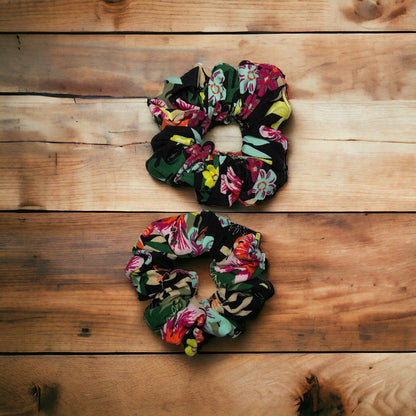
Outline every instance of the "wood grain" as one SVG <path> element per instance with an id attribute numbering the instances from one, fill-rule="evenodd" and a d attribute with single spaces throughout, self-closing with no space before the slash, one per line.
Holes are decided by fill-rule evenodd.
<path id="1" fill-rule="evenodd" d="M 170 76 L 180 76 L 199 62 L 211 69 L 218 61 L 236 65 L 243 59 L 274 64 L 280 67 L 286 75 L 292 98 L 325 101 L 352 99 L 356 101 L 383 100 L 415 100 L 414 91 L 416 87 L 416 47 L 416 33 L 398 33 L 390 34 L 387 42 L 384 34 L 367 34 L 338 34 L 288 34 L 206 35 L 173 35 L 169 34 L 115 35 L 0 35 L 0 91 L 4 92 L 64 94 L 125 97 L 143 97 L 152 96 L 160 93 L 164 79 Z"/>
<path id="2" fill-rule="evenodd" d="M 249 322 L 247 333 L 236 339 L 215 339 L 204 347 L 205 351 L 406 351 L 414 349 L 416 338 L 416 245 L 416 217 L 411 214 L 234 214 L 228 214 L 232 220 L 262 233 L 262 247 L 270 262 L 268 277 L 275 286 L 276 292 L 256 321 Z M 4 213 L 0 215 L 0 351 L 13 353 L 32 352 L 178 352 L 178 347 L 165 344 L 144 325 L 143 314 L 147 302 L 138 302 L 134 289 L 124 277 L 123 270 L 130 257 L 130 250 L 140 233 L 153 221 L 174 214 L 153 212 L 132 214 L 112 213 Z M 196 259 L 182 263 L 184 268 L 197 271 L 201 277 L 200 297 L 207 297 L 215 290 L 207 274 L 209 259 Z"/>
<path id="3" fill-rule="evenodd" d="M 0 0 L 0 211 L 0 238 L 0 415 L 149 415 L 188 414 L 309 416 L 313 415 L 412 416 L 416 413 L 416 152 L 415 148 L 416 72 L 416 2 L 412 0 L 267 0 L 171 2 L 160 0 Z M 262 246 L 271 264 L 267 275 L 277 290 L 255 321 L 249 322 L 246 333 L 237 339 L 214 339 L 191 361 L 176 347 L 164 343 L 143 324 L 144 307 L 123 274 L 133 242 L 151 221 L 178 212 L 201 210 L 191 189 L 174 189 L 151 180 L 143 166 L 150 153 L 150 140 L 157 130 L 145 106 L 145 97 L 158 95 L 166 76 L 180 76 L 198 62 L 209 68 L 219 61 L 236 65 L 243 59 L 276 64 L 286 73 L 294 112 L 284 132 L 289 138 L 289 181 L 273 199 L 254 209 L 221 210 L 233 220 L 262 232 Z M 207 135 L 221 150 L 238 151 L 242 141 L 236 125 L 215 129 Z M 201 274 L 199 296 L 207 297 L 215 290 L 208 276 L 209 259 L 183 261 L 183 267 Z"/>
<path id="4" fill-rule="evenodd" d="M 201 0 L 194 1 L 191 6 L 185 0 L 176 0 L 174 6 L 161 0 L 152 1 L 148 0 L 87 0 L 55 1 L 52 5 L 49 0 L 14 1 L 0 0 L 0 31 L 11 32 L 39 31 L 44 32 L 100 32 L 104 31 L 195 32 L 270 32 L 380 30 L 386 31 L 399 30 L 413 30 L 416 17 L 415 7 L 411 0 L 392 1 L 352 0 L 339 0 L 330 2 L 323 0 L 306 1 L 281 0 L 277 2 L 270 0 L 263 0 L 261 6 L 253 0 L 223 2 L 218 0 L 205 1 Z"/>
<path id="5" fill-rule="evenodd" d="M 151 155 L 150 143 L 146 142 L 123 146 L 86 144 L 81 143 L 13 142 L 0 144 L 0 209 L 5 210 L 23 209 L 93 211 L 139 211 L 154 210 L 156 205 L 158 211 L 187 211 L 200 209 L 191 187 L 174 188 L 155 180 L 145 171 L 145 162 Z M 314 140 L 297 138 L 291 141 L 288 158 L 289 172 L 289 182 L 272 198 L 255 209 L 262 212 L 307 211 L 409 211 L 416 210 L 416 160 L 414 143 L 408 143 Z M 254 210 L 241 205 L 233 207 L 234 211 L 239 210 L 249 212 Z"/>
<path id="6" fill-rule="evenodd" d="M 199 209 L 191 189 L 175 189 L 155 181 L 145 172 L 144 163 L 151 154 L 150 140 L 158 130 L 143 99 L 78 99 L 42 97 L 5 97 L 0 98 L 0 167 L 3 173 L 0 178 L 0 209 L 84 210 L 119 210 L 124 211 L 153 210 L 155 188 L 159 190 L 157 201 L 159 211 L 175 209 L 179 211 Z M 294 99 L 293 103 L 293 117 L 284 131 L 290 141 L 288 162 L 290 170 L 289 183 L 269 202 L 258 207 L 262 211 L 410 211 L 416 209 L 416 154 L 414 133 L 416 124 L 414 116 L 416 101 L 390 101 L 363 103 L 345 101 L 329 103 L 318 102 L 311 106 L 310 101 Z M 213 129 L 206 138 L 214 141 L 220 150 L 237 151 L 241 148 L 241 135 L 236 125 Z"/>
<path id="7" fill-rule="evenodd" d="M 64 98 L 10 95 L 0 97 L 0 142 L 38 142 L 71 143 L 122 146 L 148 142 L 159 130 L 151 116 L 144 98 L 117 99 L 105 98 Z M 281 128 L 291 141 L 305 140 L 360 141 L 403 143 L 416 143 L 415 133 L 416 127 L 416 100 L 358 101 L 340 97 L 339 101 L 311 101 L 307 99 L 291 99 L 292 113 L 290 121 Z M 227 126 L 217 126 L 209 132 L 206 138 L 217 142 L 219 149 L 229 151 L 241 151 L 241 134 L 237 125 L 232 124 Z"/>
<path id="8" fill-rule="evenodd" d="M 416 411 L 414 398 L 416 393 L 416 354 L 260 354 L 218 355 L 214 354 L 195 357 L 191 360 L 184 356 L 155 355 L 133 356 L 40 356 L 0 357 L 0 364 L 5 371 L 0 374 L 0 410 L 1 414 L 50 415 L 148 415 L 197 414 L 202 416 L 216 414 L 238 415 L 245 414 L 255 415 L 308 416 L 314 410 L 326 415 L 346 415 L 369 416 L 392 415 L 413 416 Z M 313 379 L 315 388 L 310 384 Z"/>

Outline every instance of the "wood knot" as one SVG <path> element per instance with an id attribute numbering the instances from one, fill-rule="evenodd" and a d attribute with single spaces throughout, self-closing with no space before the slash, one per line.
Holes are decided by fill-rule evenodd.
<path id="1" fill-rule="evenodd" d="M 353 8 L 348 12 L 345 8 L 343 11 L 346 16 L 353 20 L 358 19 L 362 21 L 367 21 L 380 18 L 381 21 L 391 21 L 407 13 L 408 8 L 411 4 L 411 0 L 352 0 Z"/>
<path id="2" fill-rule="evenodd" d="M 102 5 L 106 13 L 119 13 L 124 11 L 127 10 L 127 9 L 129 5 L 129 1 L 127 0 L 102 0 L 103 4 Z"/>
<path id="3" fill-rule="evenodd" d="M 303 395 L 298 398 L 298 416 L 345 416 L 345 409 L 340 396 L 333 391 L 321 386 L 315 374 L 305 378 L 306 382 L 306 389 Z"/>
<path id="4" fill-rule="evenodd" d="M 102 20 L 104 25 L 108 22 L 108 16 L 113 22 L 113 26 L 112 30 L 118 31 L 122 26 L 123 21 L 128 13 L 128 10 L 130 6 L 129 0 L 102 0 L 96 3 L 95 8 L 95 15 L 98 22 Z"/>
<path id="5" fill-rule="evenodd" d="M 354 0 L 354 13 L 361 18 L 365 20 L 372 20 L 382 16 L 384 7 L 381 0 Z"/>

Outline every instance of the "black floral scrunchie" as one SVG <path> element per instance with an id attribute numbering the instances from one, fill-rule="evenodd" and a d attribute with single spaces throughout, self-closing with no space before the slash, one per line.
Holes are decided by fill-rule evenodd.
<path id="1" fill-rule="evenodd" d="M 137 290 L 139 300 L 152 300 L 145 310 L 145 322 L 154 331 L 158 333 L 165 342 L 184 345 L 186 355 L 194 356 L 203 342 L 209 336 L 223 337 L 227 336 L 235 337 L 244 332 L 246 319 L 255 317 L 265 303 L 274 293 L 273 284 L 261 276 L 267 267 L 266 256 L 260 249 L 260 234 L 221 216 L 208 211 L 197 213 L 187 213 L 158 220 L 149 225 L 139 238 L 133 249 L 133 255 L 126 268 L 126 275 Z M 210 273 L 217 289 L 208 300 L 196 298 L 199 279 L 197 273 L 179 268 L 176 259 L 196 257 L 203 255 L 211 256 Z"/>
<path id="2" fill-rule="evenodd" d="M 253 205 L 270 197 L 287 181 L 287 167 L 286 163 L 287 141 L 279 129 L 282 122 L 288 119 L 291 113 L 286 83 L 284 74 L 275 66 L 266 64 L 256 64 L 249 61 L 242 61 L 236 69 L 228 64 L 220 63 L 213 68 L 212 73 L 208 72 L 199 64 L 181 77 L 171 77 L 166 80 L 162 94 L 147 101 L 149 109 L 162 130 L 151 140 L 153 154 L 146 164 L 147 171 L 155 178 L 172 185 L 186 185 L 194 187 L 199 203 L 221 206 L 232 206 L 236 200 L 245 205 Z M 233 119 L 240 125 L 243 146 L 240 153 L 215 151 L 213 142 L 203 140 L 204 134 L 216 125 L 230 123 Z"/>

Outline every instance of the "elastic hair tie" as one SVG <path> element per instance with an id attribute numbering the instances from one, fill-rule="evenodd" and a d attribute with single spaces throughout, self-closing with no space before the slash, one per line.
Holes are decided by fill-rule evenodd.
<path id="1" fill-rule="evenodd" d="M 198 213 L 187 213 L 158 220 L 150 224 L 140 236 L 132 251 L 133 256 L 125 268 L 126 275 L 137 290 L 139 300 L 152 300 L 145 310 L 145 322 L 154 332 L 159 333 L 164 341 L 174 344 L 183 344 L 186 354 L 192 356 L 196 354 L 203 341 L 210 336 L 223 337 L 227 335 L 236 337 L 245 331 L 245 320 L 255 317 L 265 303 L 274 293 L 273 284 L 260 276 L 266 269 L 266 256 L 260 249 L 260 234 L 209 211 Z M 209 298 L 199 300 L 196 296 L 199 278 L 196 272 L 179 269 L 175 259 L 196 257 L 204 254 L 211 256 L 210 274 L 218 290 Z"/>
<path id="2" fill-rule="evenodd" d="M 185 185 L 194 187 L 198 202 L 209 205 L 232 206 L 234 202 L 238 201 L 245 205 L 253 205 L 270 197 L 287 181 L 287 167 L 286 162 L 287 140 L 279 129 L 282 122 L 288 119 L 291 113 L 285 76 L 277 67 L 266 64 L 256 64 L 249 61 L 242 61 L 236 69 L 227 64 L 219 63 L 209 73 L 199 64 L 181 77 L 173 77 L 166 79 L 162 94 L 154 98 L 148 99 L 148 106 L 161 131 L 153 137 L 151 143 L 154 154 L 146 161 L 146 168 L 152 177 L 171 185 Z M 239 124 L 242 135 L 242 150 L 238 153 L 215 151 L 213 142 L 203 140 L 204 134 L 216 125 L 229 124 L 233 119 Z"/>

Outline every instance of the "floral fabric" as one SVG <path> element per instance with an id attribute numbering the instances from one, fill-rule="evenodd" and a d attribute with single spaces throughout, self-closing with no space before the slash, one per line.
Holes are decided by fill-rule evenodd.
<path id="1" fill-rule="evenodd" d="M 188 355 L 194 355 L 204 340 L 209 336 L 237 336 L 244 332 L 246 319 L 256 316 L 267 299 L 273 295 L 274 291 L 272 284 L 261 276 L 266 268 L 266 256 L 260 249 L 260 234 L 225 218 L 208 211 L 197 213 L 187 213 L 154 221 L 141 235 L 132 250 L 133 255 L 126 268 L 125 272 L 130 281 L 137 289 L 139 300 L 151 300 L 145 311 L 145 322 L 154 331 L 159 333 L 164 341 L 175 344 L 183 344 Z M 176 259 L 196 257 L 205 254 L 213 258 L 210 267 L 210 274 L 218 290 L 208 299 L 198 300 L 196 296 L 199 278 L 195 272 L 180 269 L 176 263 Z"/>
<path id="2" fill-rule="evenodd" d="M 148 107 L 162 130 L 151 141 L 153 154 L 146 163 L 147 170 L 154 178 L 172 185 L 185 185 L 194 187 L 198 201 L 206 205 L 231 206 L 237 201 L 245 205 L 253 205 L 273 195 L 287 180 L 287 167 L 286 163 L 287 141 L 279 129 L 282 122 L 288 119 L 291 113 L 286 83 L 284 74 L 275 66 L 242 61 L 237 69 L 225 63 L 218 63 L 210 73 L 199 64 L 180 78 L 169 78 L 165 81 L 164 90 L 158 97 L 148 99 Z M 216 151 L 213 143 L 203 140 L 204 133 L 218 124 L 227 124 L 233 121 L 237 122 L 241 129 L 243 145 L 239 154 Z"/>

